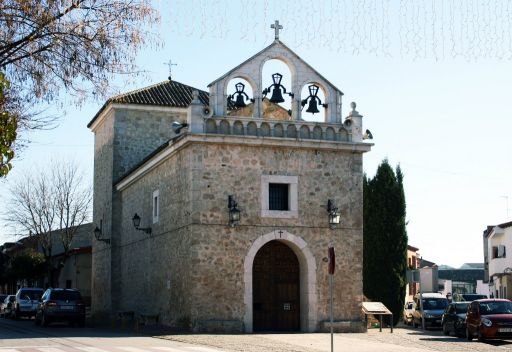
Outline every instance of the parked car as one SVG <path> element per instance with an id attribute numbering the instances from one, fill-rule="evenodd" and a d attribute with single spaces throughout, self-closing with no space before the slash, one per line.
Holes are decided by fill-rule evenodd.
<path id="1" fill-rule="evenodd" d="M 466 331 L 466 315 L 470 302 L 451 302 L 447 307 L 444 312 L 442 316 L 442 323 L 443 333 L 446 335 L 453 333 L 458 336 L 464 336 Z"/>
<path id="2" fill-rule="evenodd" d="M 41 297 L 45 290 L 41 288 L 20 288 L 16 294 L 12 315 L 13 319 L 17 319 L 24 316 L 29 317 L 35 316 L 37 306 Z"/>
<path id="3" fill-rule="evenodd" d="M 60 321 L 68 322 L 70 325 L 77 324 L 81 327 L 85 327 L 85 304 L 79 291 L 75 289 L 50 288 L 45 291 L 37 309 L 35 320 L 36 325 L 48 326 L 51 322 Z"/>
<path id="4" fill-rule="evenodd" d="M 15 295 L 9 295 L 1 302 L 0 303 L 0 316 L 5 318 L 10 317 L 11 317 L 13 304 L 15 299 Z"/>
<path id="5" fill-rule="evenodd" d="M 488 339 L 508 339 L 512 338 L 512 301 L 505 299 L 481 299 L 470 303 L 466 317 L 466 336 L 469 341 L 476 337 L 481 341 Z"/>
<path id="6" fill-rule="evenodd" d="M 443 295 L 439 293 L 422 293 L 422 308 L 420 302 L 420 294 L 415 295 L 414 299 L 413 320 L 413 327 L 421 326 L 423 320 L 425 323 L 425 328 L 430 327 L 441 326 L 442 319 L 442 315 L 444 311 L 448 305 L 448 299 Z M 423 308 L 423 311 L 420 309 Z"/>
<path id="7" fill-rule="evenodd" d="M 480 299 L 485 299 L 489 298 L 487 296 L 482 294 L 468 293 L 460 294 L 462 293 L 454 293 L 453 296 L 453 301 L 456 302 L 469 302 Z"/>
<path id="8" fill-rule="evenodd" d="M 4 302 L 8 295 L 6 294 L 0 294 L 0 317 L 1 317 L 3 313 L 2 314 Z"/>
<path id="9" fill-rule="evenodd" d="M 414 302 L 407 302 L 404 306 L 403 314 L 403 318 L 404 324 L 408 325 L 412 325 L 412 316 L 414 304 Z"/>

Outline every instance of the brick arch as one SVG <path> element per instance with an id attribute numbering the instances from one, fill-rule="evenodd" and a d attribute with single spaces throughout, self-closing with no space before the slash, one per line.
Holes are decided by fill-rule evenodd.
<path id="1" fill-rule="evenodd" d="M 251 246 L 244 260 L 244 297 L 245 313 L 244 317 L 245 333 L 253 333 L 253 265 L 254 259 L 259 250 L 267 243 L 274 240 L 284 243 L 290 247 L 298 257 L 300 268 L 300 313 L 301 331 L 306 332 L 312 332 L 316 331 L 317 325 L 317 296 L 316 273 L 316 262 L 313 254 L 307 243 L 302 238 L 285 231 L 280 234 L 278 230 L 258 237 Z"/>

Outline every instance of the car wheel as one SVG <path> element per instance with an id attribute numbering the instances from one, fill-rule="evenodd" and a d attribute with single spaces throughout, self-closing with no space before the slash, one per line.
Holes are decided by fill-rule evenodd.
<path id="1" fill-rule="evenodd" d="M 466 326 L 466 338 L 468 341 L 472 341 L 473 337 L 470 332 L 468 328 Z"/>
<path id="2" fill-rule="evenodd" d="M 42 326 L 47 327 L 49 324 L 49 322 L 47 318 L 45 313 L 42 314 L 41 324 Z"/>
<path id="3" fill-rule="evenodd" d="M 41 326 L 41 322 L 38 318 L 36 314 L 34 321 L 35 325 L 39 326 L 40 324 Z"/>
<path id="4" fill-rule="evenodd" d="M 447 328 L 446 324 L 442 324 L 442 326 L 443 334 L 447 336 L 450 334 L 449 330 Z"/>

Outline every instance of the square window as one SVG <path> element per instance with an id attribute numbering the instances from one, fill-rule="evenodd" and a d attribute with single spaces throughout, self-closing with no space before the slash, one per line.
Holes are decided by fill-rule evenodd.
<path id="1" fill-rule="evenodd" d="M 298 176 L 266 175 L 261 175 L 261 217 L 280 218 L 298 218 Z"/>
<path id="2" fill-rule="evenodd" d="M 269 185 L 269 210 L 289 211 L 289 184 L 271 183 Z"/>

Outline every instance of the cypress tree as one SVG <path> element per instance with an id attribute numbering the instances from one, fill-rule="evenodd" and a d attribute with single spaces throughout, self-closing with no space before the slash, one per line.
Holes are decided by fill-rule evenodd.
<path id="1" fill-rule="evenodd" d="M 381 302 L 392 311 L 395 325 L 401 316 L 405 295 L 407 260 L 406 205 L 403 184 L 403 175 L 399 165 L 394 172 L 386 159 L 385 159 L 379 166 L 375 176 L 371 180 L 364 176 L 363 185 L 364 200 L 363 205 L 364 228 L 363 247 L 363 290 L 366 297 L 371 300 Z"/>

